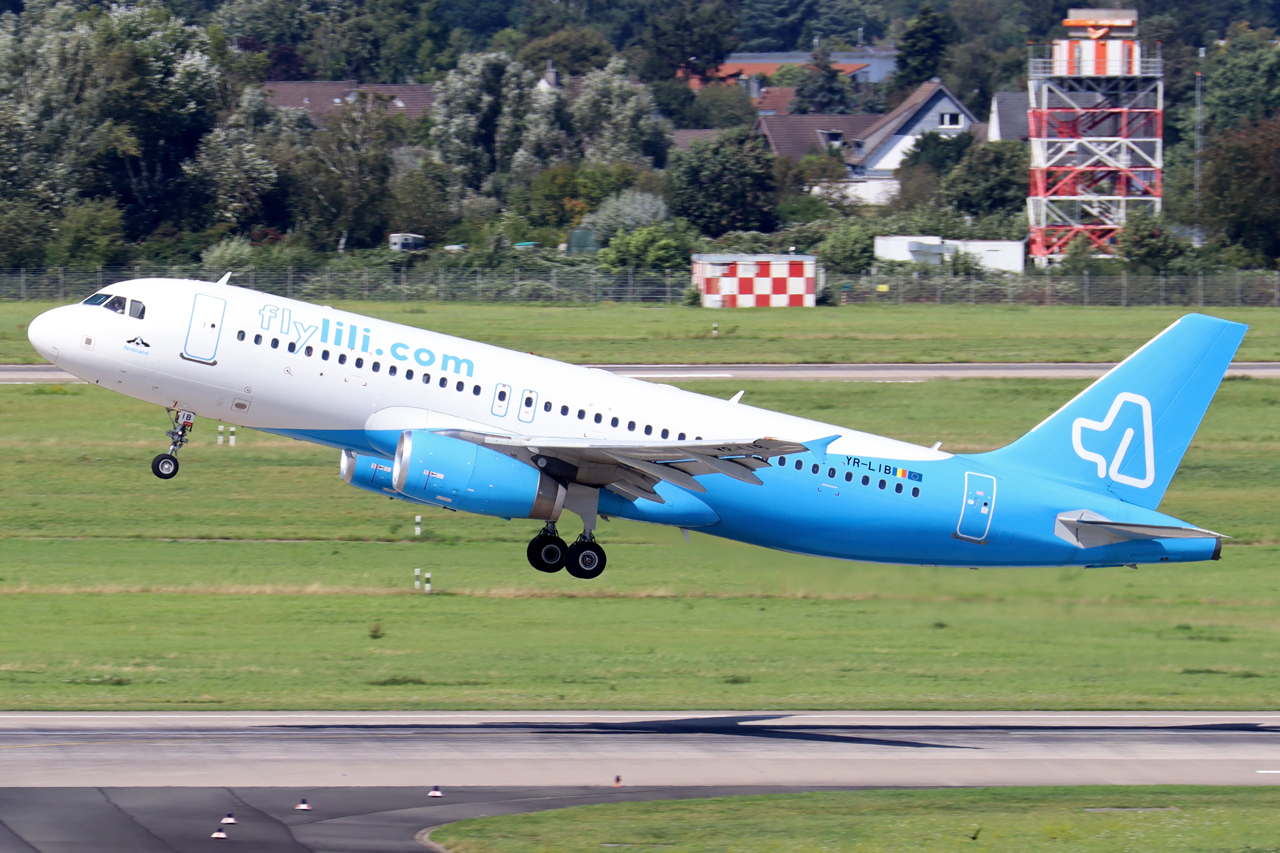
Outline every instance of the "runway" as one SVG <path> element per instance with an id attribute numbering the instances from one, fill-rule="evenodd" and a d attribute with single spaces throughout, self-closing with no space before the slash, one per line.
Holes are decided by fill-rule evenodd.
<path id="1" fill-rule="evenodd" d="M 1280 714 L 1010 712 L 1006 713 L 908 712 L 649 713 L 603 712 L 141 713 L 0 713 L 0 787 L 267 786 L 586 786 L 610 784 L 616 776 L 638 786 L 884 786 L 1102 784 L 1274 784 L 1280 779 Z"/>
<path id="2" fill-rule="evenodd" d="M 12 713 L 0 713 L 0 850 L 46 853 L 92 849 L 105 853 L 187 853 L 217 844 L 209 836 L 226 812 L 237 816 L 227 838 L 238 850 L 367 853 L 425 849 L 413 839 L 431 827 L 469 817 L 607 802 L 869 787 L 1121 784 L 1267 785 L 1280 783 L 1280 714 L 1169 712 L 468 712 Z M 308 812 L 293 808 L 304 797 L 314 807 Z M 438 784 L 444 797 L 427 795 Z"/>
<path id="3" fill-rule="evenodd" d="M 957 363 L 953 364 L 798 364 L 656 365 L 589 365 L 620 375 L 660 382 L 712 379 L 868 382 L 915 382 L 944 379 L 988 378 L 1061 379 L 1091 379 L 1099 377 L 1113 367 L 1114 363 Z M 83 381 L 53 365 L 0 365 L 0 384 L 79 383 Z M 1226 376 L 1248 376 L 1260 379 L 1280 379 L 1280 362 L 1233 362 Z"/>

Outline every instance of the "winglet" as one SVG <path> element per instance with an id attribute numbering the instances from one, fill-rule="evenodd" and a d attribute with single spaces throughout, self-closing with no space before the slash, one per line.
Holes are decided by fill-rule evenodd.
<path id="1" fill-rule="evenodd" d="M 230 270 L 221 277 L 216 284 L 221 285 L 227 285 L 229 281 L 233 274 Z"/>
<path id="2" fill-rule="evenodd" d="M 730 398 L 729 402 L 735 404 L 739 403 L 743 396 L 746 390 L 741 390 L 734 395 L 734 396 Z"/>
<path id="3" fill-rule="evenodd" d="M 808 450 L 816 455 L 821 463 L 825 464 L 828 445 L 842 437 L 838 434 L 802 443 Z"/>

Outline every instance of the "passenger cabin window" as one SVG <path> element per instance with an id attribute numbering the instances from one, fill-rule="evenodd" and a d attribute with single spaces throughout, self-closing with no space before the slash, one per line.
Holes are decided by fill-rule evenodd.
<path id="1" fill-rule="evenodd" d="M 313 355 L 314 349 L 310 346 L 306 346 L 304 352 L 305 356 L 309 357 Z"/>
<path id="2" fill-rule="evenodd" d="M 811 467 L 811 474 L 818 474 L 820 467 L 818 464 L 813 464 Z"/>
<path id="3" fill-rule="evenodd" d="M 137 300 L 131 300 L 129 306 L 129 316 L 136 319 L 144 319 L 145 315 L 145 304 Z"/>
<path id="4" fill-rule="evenodd" d="M 290 342 L 287 348 L 288 352 L 292 353 L 296 353 L 297 347 L 296 342 Z"/>
<path id="5" fill-rule="evenodd" d="M 361 368 L 365 365 L 362 357 L 358 357 L 355 359 L 354 366 L 357 368 Z"/>
<path id="6" fill-rule="evenodd" d="M 473 396 L 479 396 L 481 393 L 481 386 L 475 385 L 472 390 Z"/>
<path id="7" fill-rule="evenodd" d="M 254 344 L 259 345 L 262 343 L 263 337 L 261 334 L 255 334 L 254 339 Z"/>
<path id="8" fill-rule="evenodd" d="M 594 416 L 594 423 L 599 424 L 602 422 L 602 414 L 597 412 Z"/>
<path id="9" fill-rule="evenodd" d="M 563 416 L 567 416 L 569 412 L 569 407 L 566 405 L 562 405 L 559 413 Z"/>
<path id="10" fill-rule="evenodd" d="M 869 485 L 870 481 L 870 476 L 864 475 L 861 480 L 861 485 L 865 486 Z"/>
<path id="11" fill-rule="evenodd" d="M 669 436 L 669 430 L 664 428 L 661 432 L 661 438 L 666 440 Z"/>
<path id="12" fill-rule="evenodd" d="M 397 367 L 394 365 L 390 365 L 388 368 L 388 375 L 393 376 L 397 375 Z"/>
<path id="13" fill-rule="evenodd" d="M 552 409 L 552 403 L 548 401 L 544 403 L 544 408 L 543 406 L 545 412 L 550 412 Z"/>
<path id="14" fill-rule="evenodd" d="M 653 429 L 651 425 L 646 425 L 644 429 L 644 434 L 647 436 L 652 434 Z"/>
<path id="15" fill-rule="evenodd" d="M 682 432 L 678 434 L 678 440 L 680 441 L 684 441 L 686 437 L 685 433 Z"/>
<path id="16" fill-rule="evenodd" d="M 414 377 L 414 370 L 408 369 L 405 373 L 405 379 L 411 381 Z"/>
<path id="17" fill-rule="evenodd" d="M 585 419 L 585 410 L 579 409 L 576 417 L 580 420 Z"/>
<path id="18" fill-rule="evenodd" d="M 615 428 L 619 426 L 619 420 L 616 416 L 611 419 L 611 426 Z"/>
<path id="19" fill-rule="evenodd" d="M 126 312 L 127 299 L 122 296 L 114 296 L 102 306 L 106 309 L 122 315 Z"/>
<path id="20" fill-rule="evenodd" d="M 627 427 L 628 431 L 634 431 L 637 424 L 633 421 L 629 421 Z"/>
<path id="21" fill-rule="evenodd" d="M 112 295 L 105 293 L 96 293 L 84 300 L 82 304 L 96 306 L 101 305 L 109 299 Z"/>
<path id="22" fill-rule="evenodd" d="M 439 381 L 438 386 L 443 389 L 447 387 L 448 379 L 442 376 Z"/>
<path id="23" fill-rule="evenodd" d="M 246 336 L 245 332 L 242 330 L 237 333 L 237 341 L 244 341 Z"/>
<path id="24" fill-rule="evenodd" d="M 456 384 L 456 392 L 462 392 L 465 387 L 465 383 L 459 380 Z"/>
<path id="25" fill-rule="evenodd" d="M 374 361 L 371 366 L 372 371 L 376 373 L 380 371 L 380 362 Z"/>
<path id="26" fill-rule="evenodd" d="M 273 338 L 270 345 L 272 349 L 278 349 L 279 345 L 279 338 Z"/>
<path id="27" fill-rule="evenodd" d="M 802 460 L 797 459 L 794 464 L 794 467 L 796 471 L 802 470 L 803 466 Z"/>
<path id="28" fill-rule="evenodd" d="M 322 360 L 326 361 L 329 360 L 330 353 L 327 349 L 322 351 L 321 356 Z"/>
<path id="29" fill-rule="evenodd" d="M 347 355 L 344 353 L 340 353 L 338 359 L 338 364 L 345 364 L 347 360 Z"/>
<path id="30" fill-rule="evenodd" d="M 853 472 L 846 472 L 844 479 L 845 479 L 845 482 L 852 482 L 853 478 Z"/>

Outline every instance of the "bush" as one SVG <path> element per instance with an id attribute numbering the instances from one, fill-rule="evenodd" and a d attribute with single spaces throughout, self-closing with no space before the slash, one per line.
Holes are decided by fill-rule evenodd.
<path id="1" fill-rule="evenodd" d="M 649 226 L 667 220 L 670 216 L 666 203 L 657 196 L 635 190 L 626 190 L 605 200 L 596 211 L 585 218 L 581 224 L 595 233 L 598 241 L 603 243 L 620 232 L 629 233 L 641 227 Z"/>
<path id="2" fill-rule="evenodd" d="M 121 210 L 110 200 L 95 200 L 83 202 L 68 209 L 61 221 L 56 224 L 54 237 L 47 247 L 48 264 L 55 266 L 106 266 L 123 264 L 129 259 L 129 248 L 125 241 Z"/>
<path id="3" fill-rule="evenodd" d="M 620 271 L 628 269 L 687 269 L 690 264 L 689 254 L 697 247 L 697 237 L 685 222 L 671 221 L 640 228 L 630 234 L 620 233 L 613 238 L 607 247 L 598 251 L 597 260 L 602 269 L 609 271 Z"/>

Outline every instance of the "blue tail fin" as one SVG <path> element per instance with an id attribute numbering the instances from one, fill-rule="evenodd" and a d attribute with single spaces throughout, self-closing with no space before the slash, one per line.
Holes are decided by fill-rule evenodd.
<path id="1" fill-rule="evenodd" d="M 982 456 L 984 460 L 1111 495 L 1141 507 L 1156 509 L 1246 332 L 1246 325 L 1192 313 L 1181 318 L 1027 434 L 1009 446 Z"/>

